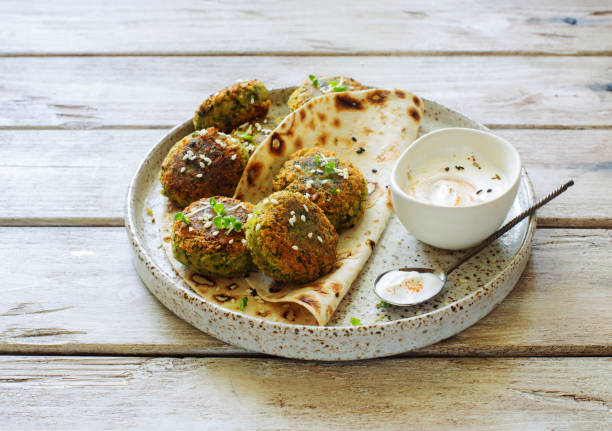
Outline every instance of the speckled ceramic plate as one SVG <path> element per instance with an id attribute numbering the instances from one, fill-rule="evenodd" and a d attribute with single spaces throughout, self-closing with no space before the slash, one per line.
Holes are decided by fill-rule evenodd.
<path id="1" fill-rule="evenodd" d="M 126 209 L 126 228 L 134 253 L 135 268 L 149 290 L 174 314 L 203 331 L 221 340 L 246 349 L 290 358 L 324 360 L 345 360 L 373 358 L 397 354 L 429 345 L 454 335 L 477 322 L 505 298 L 517 282 L 529 258 L 536 218 L 527 218 L 486 250 L 452 273 L 444 291 L 430 301 L 414 307 L 381 309 L 371 287 L 379 272 L 399 266 L 420 266 L 445 267 L 458 258 L 462 252 L 443 251 L 423 244 L 407 233 L 395 216 L 391 219 L 372 256 L 341 303 L 328 325 L 323 327 L 296 325 L 268 321 L 227 309 L 204 299 L 188 287 L 172 268 L 163 250 L 162 239 L 154 220 L 147 212 L 147 208 L 156 208 L 163 204 L 158 177 L 161 163 L 172 145 L 194 129 L 190 120 L 173 129 L 146 155 L 129 186 Z M 467 127 L 481 129 L 485 127 L 456 112 L 425 99 L 425 114 L 421 124 L 420 135 L 443 127 Z M 534 202 L 533 188 L 527 174 L 523 170 L 518 195 L 507 218 L 512 218 Z M 272 102 L 283 103 L 291 89 L 271 91 Z M 351 326 L 350 317 L 361 319 L 362 326 Z"/>

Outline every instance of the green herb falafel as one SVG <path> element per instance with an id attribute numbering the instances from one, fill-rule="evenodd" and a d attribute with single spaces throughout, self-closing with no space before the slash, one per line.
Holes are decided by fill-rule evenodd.
<path id="1" fill-rule="evenodd" d="M 315 280 L 331 271 L 336 261 L 336 251 L 338 236 L 334 228 L 321 209 L 301 194 L 287 191 L 280 191 L 274 193 L 254 206 L 253 215 L 245 224 L 247 246 L 256 265 L 268 276 L 278 281 L 304 283 Z"/>
<path id="2" fill-rule="evenodd" d="M 273 182 L 274 190 L 285 190 L 301 193 L 322 209 L 330 221 L 338 231 L 351 227 L 361 218 L 364 212 L 368 191 L 366 182 L 360 170 L 348 161 L 337 157 L 333 152 L 314 147 L 298 150 L 282 167 Z"/>
<path id="3" fill-rule="evenodd" d="M 192 203 L 181 213 L 176 214 L 171 236 L 173 256 L 179 261 L 193 270 L 203 275 L 215 277 L 236 277 L 246 275 L 254 266 L 249 252 L 245 244 L 244 225 L 253 209 L 252 204 L 227 197 L 216 196 L 211 198 L 205 198 Z"/>

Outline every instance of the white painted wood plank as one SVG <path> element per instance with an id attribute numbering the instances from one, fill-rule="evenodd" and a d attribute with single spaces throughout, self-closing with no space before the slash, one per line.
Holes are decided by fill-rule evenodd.
<path id="1" fill-rule="evenodd" d="M 120 354 L 173 355 L 243 354 L 243 351 L 217 341 L 174 317 L 153 298 L 139 280 L 132 266 L 126 236 L 122 228 L 0 228 L 0 315 L 0 353 Z M 520 282 L 506 300 L 489 315 L 471 328 L 448 340 L 426 348 L 415 354 L 424 355 L 501 356 L 532 355 L 612 355 L 612 322 L 609 318 L 609 305 L 612 300 L 612 274 L 603 262 L 612 262 L 612 236 L 609 230 L 542 229 L 537 231 L 532 257 Z"/>
<path id="2" fill-rule="evenodd" d="M 0 131 L 0 184 L 4 184 L 4 191 L 0 196 L 0 224 L 25 225 L 122 225 L 124 201 L 128 184 L 140 160 L 165 132 L 161 130 L 99 130 L 93 131 L 24 130 L 20 131 Z M 612 146 L 608 145 L 612 137 L 612 130 L 507 130 L 495 130 L 517 147 L 538 194 L 542 196 L 567 178 L 574 177 L 577 185 L 538 212 L 540 226 L 612 227 L 612 201 L 609 197 L 609 190 L 612 183 Z"/>
<path id="3" fill-rule="evenodd" d="M 385 0 L 374 3 L 362 2 L 311 0 L 307 2 L 295 1 L 239 1 L 229 2 L 178 0 L 170 2 L 159 0 L 134 0 L 122 3 L 98 1 L 80 2 L 72 0 L 30 1 L 26 7 L 18 0 L 5 0 L 0 5 L 0 18 L 3 24 L 0 30 L 0 55 L 72 54 L 171 54 L 180 53 L 199 54 L 326 53 L 331 54 L 364 53 L 500 52 L 511 53 L 608 53 L 612 52 L 610 5 L 604 0 L 586 1 L 554 0 L 535 2 L 526 0 L 498 3 L 493 6 L 485 0 L 473 1 L 468 4 L 449 1 Z"/>
<path id="4" fill-rule="evenodd" d="M 607 89 L 612 80 L 611 57 L 502 57 L 498 56 L 394 57 L 86 57 L 54 58 L 0 58 L 0 127 L 9 128 L 54 127 L 76 129 L 107 127 L 162 126 L 170 127 L 187 120 L 205 97 L 238 79 L 260 78 L 271 88 L 296 85 L 306 79 L 308 73 L 343 73 L 370 85 L 404 88 L 448 106 L 489 125 L 574 127 L 579 126 L 611 126 L 612 92 Z"/>
<path id="5" fill-rule="evenodd" d="M 230 429 L 283 430 L 310 429 L 359 430 L 400 429 L 472 430 L 561 429 L 603 431 L 612 428 L 612 382 L 608 377 L 612 371 L 612 358 L 458 358 L 410 358 L 342 363 L 301 362 L 269 359 L 219 358 L 67 357 L 22 357 L 0 356 L 0 414 L 7 429 L 202 429 L 207 430 Z"/>

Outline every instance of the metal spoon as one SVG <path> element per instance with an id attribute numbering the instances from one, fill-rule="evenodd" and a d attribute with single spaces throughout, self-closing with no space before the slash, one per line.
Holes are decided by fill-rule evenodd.
<path id="1" fill-rule="evenodd" d="M 376 278 L 374 290 L 375 294 L 382 300 L 388 303 L 398 306 L 408 306 L 418 304 L 430 299 L 440 293 L 444 287 L 448 277 L 451 273 L 461 265 L 479 253 L 493 242 L 511 229 L 526 217 L 532 215 L 536 210 L 567 190 L 570 186 L 574 185 L 574 181 L 570 180 L 556 189 L 508 222 L 501 228 L 487 238 L 481 243 L 470 250 L 466 254 L 444 271 L 445 270 L 435 270 L 431 268 L 402 268 L 389 270 L 382 273 Z M 381 286 L 380 282 L 383 276 L 395 272 L 415 272 L 423 274 L 432 274 L 436 276 L 440 282 L 435 282 L 430 292 L 424 296 L 421 294 L 409 302 L 399 303 L 390 301 L 388 298 L 384 298 L 379 294 L 378 290 Z"/>

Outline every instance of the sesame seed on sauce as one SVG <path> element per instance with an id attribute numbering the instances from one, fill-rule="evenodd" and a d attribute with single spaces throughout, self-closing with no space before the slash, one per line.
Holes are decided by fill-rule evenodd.
<path id="1" fill-rule="evenodd" d="M 199 164 L 201 168 L 205 168 L 206 164 L 205 166 L 204 162 L 199 162 Z"/>
<path id="2" fill-rule="evenodd" d="M 307 213 L 309 211 L 307 206 L 305 205 L 307 204 L 303 204 L 304 209 Z"/>
<path id="3" fill-rule="evenodd" d="M 292 249 L 296 251 L 299 250 L 298 246 L 296 245 L 292 245 Z"/>
<path id="4" fill-rule="evenodd" d="M 321 243 L 323 243 L 323 239 L 319 236 L 317 236 L 317 240 Z"/>
<path id="5" fill-rule="evenodd" d="M 233 154 L 231 157 L 231 160 L 236 160 L 237 156 L 237 154 Z"/>
<path id="6" fill-rule="evenodd" d="M 230 244 L 233 244 L 234 240 L 232 239 L 230 239 L 228 243 L 228 244 L 232 245 Z"/>
<path id="7" fill-rule="evenodd" d="M 278 200 L 274 198 L 270 198 L 270 201 L 275 204 L 279 204 L 279 201 Z"/>
<path id="8" fill-rule="evenodd" d="M 308 233 L 308 238 L 312 238 L 313 236 L 313 232 L 309 232 L 311 233 Z"/>
<path id="9" fill-rule="evenodd" d="M 204 228 L 208 229 L 209 228 L 212 226 L 212 222 L 209 221 L 204 224 Z"/>
<path id="10" fill-rule="evenodd" d="M 189 228 L 189 232 L 193 232 L 194 228 L 193 230 L 193 227 L 190 226 Z"/>
<path id="11" fill-rule="evenodd" d="M 198 178 L 202 178 L 203 174 L 200 173 L 195 176 Z"/>
<path id="12" fill-rule="evenodd" d="M 262 226 L 258 223 L 255 228 L 255 231 L 259 231 L 261 227 Z"/>
<path id="13" fill-rule="evenodd" d="M 216 230 L 212 232 L 213 236 L 216 236 L 220 233 L 218 232 L 220 231 Z"/>
<path id="14" fill-rule="evenodd" d="M 185 172 L 186 168 L 185 167 L 181 167 L 180 172 L 183 173 Z"/>
<path id="15" fill-rule="evenodd" d="M 300 217 L 303 222 L 306 222 L 306 217 L 305 215 L 301 215 Z"/>
<path id="16" fill-rule="evenodd" d="M 241 239 L 242 244 L 245 245 L 246 243 L 246 239 L 242 238 L 244 239 Z"/>

